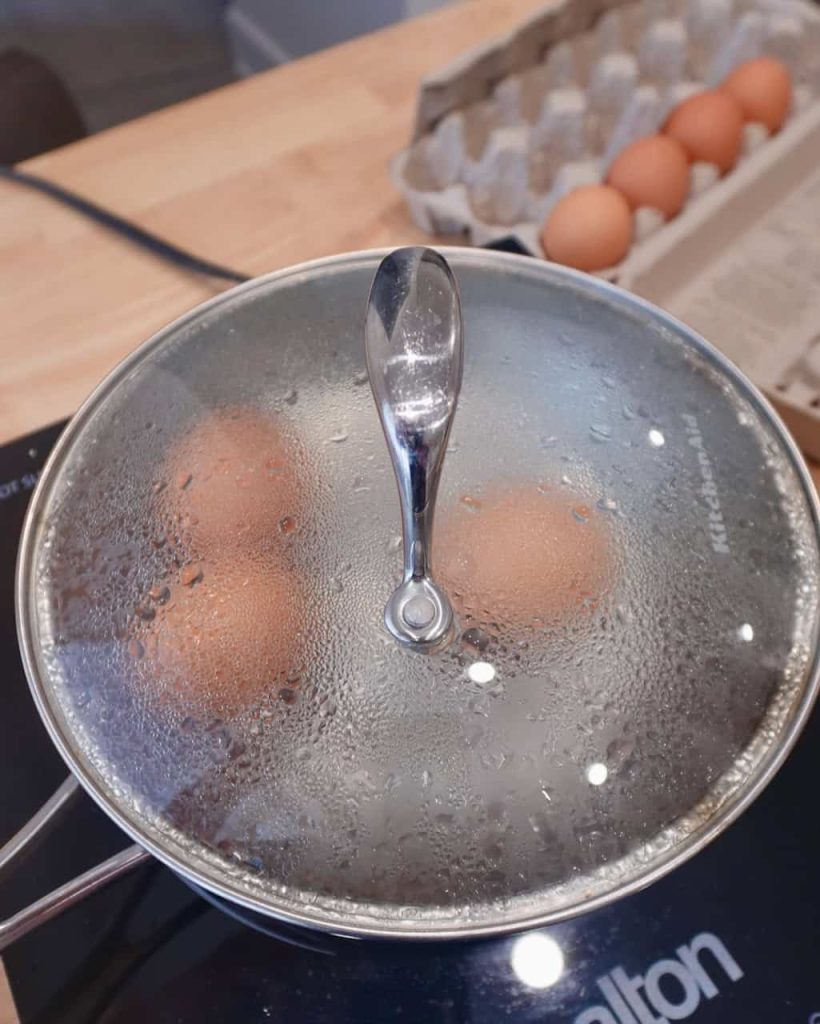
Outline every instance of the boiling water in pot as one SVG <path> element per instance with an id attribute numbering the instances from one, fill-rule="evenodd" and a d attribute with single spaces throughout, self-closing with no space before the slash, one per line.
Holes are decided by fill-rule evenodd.
<path id="1" fill-rule="evenodd" d="M 443 653 L 424 657 L 397 646 L 383 627 L 382 609 L 399 576 L 400 523 L 394 478 L 364 372 L 362 308 L 370 267 L 298 282 L 267 298 L 264 287 L 233 300 L 218 317 L 204 313 L 127 374 L 118 402 L 104 401 L 83 428 L 92 439 L 65 473 L 50 502 L 37 574 L 41 655 L 60 706 L 90 762 L 127 797 L 133 818 L 202 862 L 226 864 L 248 893 L 272 884 L 309 904 L 326 896 L 341 914 L 351 901 L 375 917 L 392 904 L 414 914 L 476 914 L 497 901 L 537 898 L 555 908 L 614 883 L 700 828 L 767 751 L 809 669 L 817 602 L 816 541 L 799 479 L 753 406 L 668 328 L 630 311 L 608 319 L 605 307 L 564 282 L 544 308 L 544 283 L 527 277 L 489 284 L 469 264 L 458 271 L 465 311 L 465 379 L 440 488 L 435 564 L 458 609 L 458 635 Z M 271 512 L 257 521 L 244 474 L 249 451 L 270 450 Z M 198 474 L 228 436 L 214 503 L 189 510 Z M 244 527 L 218 534 L 221 514 Z M 215 507 L 216 539 L 206 536 Z"/>

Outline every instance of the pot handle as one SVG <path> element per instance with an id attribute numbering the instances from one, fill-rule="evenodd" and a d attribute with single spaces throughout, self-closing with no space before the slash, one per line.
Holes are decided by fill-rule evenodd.
<path id="1" fill-rule="evenodd" d="M 0 952 L 20 938 L 150 858 L 150 854 L 138 845 L 134 844 L 47 894 L 4 921 L 0 921 Z M 70 775 L 37 812 L 0 850 L 0 877 L 4 875 L 14 860 L 25 851 L 33 848 L 36 840 L 42 839 L 71 805 L 80 788 L 76 779 Z"/>
<path id="2" fill-rule="evenodd" d="M 463 336 L 461 306 L 457 285 L 449 265 L 438 252 L 425 247 L 406 247 L 390 253 L 379 266 L 371 287 L 365 326 L 366 357 L 369 379 L 396 477 L 401 504 L 404 560 L 403 581 L 391 596 L 385 609 L 385 625 L 397 641 L 420 651 L 434 650 L 446 641 L 452 629 L 453 615 L 449 599 L 433 578 L 430 562 L 435 501 L 447 444 L 462 382 Z"/>

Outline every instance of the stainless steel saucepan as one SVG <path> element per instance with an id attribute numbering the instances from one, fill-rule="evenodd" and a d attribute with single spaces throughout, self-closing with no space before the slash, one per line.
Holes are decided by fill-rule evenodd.
<path id="1" fill-rule="evenodd" d="M 818 507 L 804 464 L 774 412 L 749 382 L 706 342 L 656 308 L 595 279 L 533 260 L 480 251 L 407 249 L 322 260 L 269 275 L 221 295 L 160 332 L 112 372 L 76 415 L 53 452 L 30 507 L 20 554 L 17 585 L 19 639 L 32 694 L 51 737 L 79 783 L 138 845 L 2 927 L 4 943 L 88 889 L 150 855 L 208 892 L 270 917 L 345 935 L 425 939 L 482 936 L 547 924 L 592 909 L 649 884 L 703 847 L 744 810 L 778 770 L 808 715 L 818 686 Z M 7 859 L 71 791 L 71 783 L 3 856 Z"/>

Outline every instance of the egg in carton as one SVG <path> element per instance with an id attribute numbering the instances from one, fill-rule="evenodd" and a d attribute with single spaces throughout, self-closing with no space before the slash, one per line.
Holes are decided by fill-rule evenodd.
<path id="1" fill-rule="evenodd" d="M 673 108 L 692 94 L 718 85 L 737 65 L 764 53 L 786 64 L 793 81 L 793 104 L 783 129 L 772 137 L 764 124 L 746 123 L 738 165 L 722 177 L 716 165 L 692 164 L 690 191 L 681 213 L 667 221 L 659 211 L 646 207 L 635 210 L 633 243 L 623 262 L 598 274 L 662 305 L 715 342 L 773 399 L 803 448 L 820 460 L 820 328 L 820 232 L 820 106 L 820 12 L 804 0 L 559 0 L 505 36 L 423 82 L 413 143 L 394 160 L 392 172 L 417 224 L 432 234 L 464 234 L 477 245 L 511 235 L 532 254 L 543 255 L 540 232 L 553 206 L 574 187 L 603 182 L 614 159 L 626 146 L 659 130 Z"/>
<path id="2" fill-rule="evenodd" d="M 533 253 L 542 253 L 539 232 L 553 205 L 573 187 L 602 182 L 613 159 L 627 145 L 658 130 L 673 107 L 692 94 L 717 84 L 739 64 L 765 51 L 788 65 L 795 79 L 795 113 L 803 109 L 820 87 L 820 15 L 803 0 L 761 0 L 743 4 L 729 0 L 649 0 L 639 3 L 565 0 L 534 16 L 507 37 L 468 56 L 422 84 L 414 143 L 395 160 L 393 174 L 419 227 L 436 234 L 465 233 L 477 245 L 511 234 Z M 721 176 L 716 166 L 697 162 L 692 169 L 692 200 L 713 186 Z M 637 245 L 664 224 L 661 214 L 646 207 L 635 214 L 635 238 Z M 763 124 L 745 125 L 744 158 L 753 152 L 769 137 Z"/>

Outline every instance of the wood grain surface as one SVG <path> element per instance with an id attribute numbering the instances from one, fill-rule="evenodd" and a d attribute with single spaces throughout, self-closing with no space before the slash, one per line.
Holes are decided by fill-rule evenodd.
<path id="1" fill-rule="evenodd" d="M 14 1003 L 2 961 L 0 961 L 0 1024 L 18 1024 L 18 1019 Z"/>

